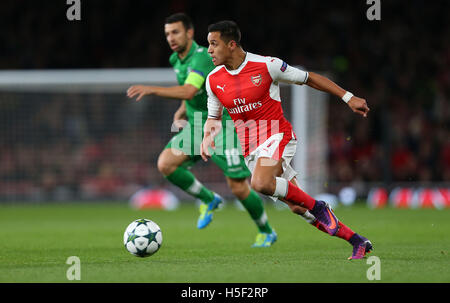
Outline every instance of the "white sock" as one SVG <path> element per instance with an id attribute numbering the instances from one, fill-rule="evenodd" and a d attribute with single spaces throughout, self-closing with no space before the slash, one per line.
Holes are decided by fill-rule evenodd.
<path id="1" fill-rule="evenodd" d="M 276 177 L 276 186 L 275 191 L 273 195 L 273 197 L 280 198 L 285 198 L 287 194 L 288 188 L 288 182 L 286 179 L 278 177 Z"/>

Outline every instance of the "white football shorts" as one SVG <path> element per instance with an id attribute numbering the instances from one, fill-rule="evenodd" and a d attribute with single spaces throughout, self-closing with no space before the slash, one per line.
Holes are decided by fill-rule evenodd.
<path id="1" fill-rule="evenodd" d="M 283 138 L 284 133 L 280 133 L 273 135 L 260 145 L 254 150 L 245 158 L 245 162 L 249 170 L 253 173 L 258 159 L 262 157 L 273 158 L 274 154 L 283 148 L 280 144 Z M 280 177 L 290 181 L 299 174 L 294 170 L 290 164 L 292 159 L 296 152 L 297 140 L 292 138 L 284 147 L 281 157 L 284 161 L 283 160 L 282 167 L 283 171 Z M 274 197 L 270 197 L 275 201 L 278 199 Z"/>

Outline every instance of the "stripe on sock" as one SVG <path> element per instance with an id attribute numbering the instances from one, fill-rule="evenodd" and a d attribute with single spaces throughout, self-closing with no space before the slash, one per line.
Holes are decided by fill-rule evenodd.
<path id="1" fill-rule="evenodd" d="M 187 192 L 193 195 L 195 195 L 199 194 L 201 190 L 203 185 L 196 179 L 195 179 L 193 183 L 190 187 L 186 189 Z"/>
<path id="2" fill-rule="evenodd" d="M 316 219 L 314 215 L 312 215 L 307 209 L 305 213 L 301 215 L 309 224 L 313 223 Z"/>
<path id="3" fill-rule="evenodd" d="M 264 211 L 259 219 L 255 220 L 255 223 L 259 226 L 264 226 L 267 222 L 268 218 L 266 212 Z"/>

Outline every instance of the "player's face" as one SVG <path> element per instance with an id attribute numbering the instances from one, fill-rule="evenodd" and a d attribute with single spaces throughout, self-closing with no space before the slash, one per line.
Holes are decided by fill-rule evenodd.
<path id="1" fill-rule="evenodd" d="M 230 43 L 231 42 L 227 43 L 220 38 L 221 35 L 220 32 L 210 32 L 208 35 L 208 41 L 209 43 L 208 52 L 212 58 L 212 60 L 215 66 L 221 65 L 228 61 L 229 58 L 231 58 L 231 50 L 229 45 Z"/>
<path id="2" fill-rule="evenodd" d="M 169 45 L 172 50 L 178 53 L 183 53 L 186 49 L 190 35 L 189 31 L 186 30 L 182 22 L 180 21 L 173 23 L 165 24 L 165 31 L 166 39 Z"/>

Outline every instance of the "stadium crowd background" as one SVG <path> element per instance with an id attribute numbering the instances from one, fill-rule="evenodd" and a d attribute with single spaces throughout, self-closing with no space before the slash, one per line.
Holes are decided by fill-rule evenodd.
<path id="1" fill-rule="evenodd" d="M 65 1 L 1 1 L 0 6 L 0 70 L 29 69 L 169 67 L 168 58 L 170 54 L 163 32 L 164 17 L 183 10 L 194 18 L 197 42 L 206 46 L 207 25 L 222 19 L 232 19 L 238 22 L 243 33 L 243 48 L 251 52 L 280 57 L 292 65 L 302 65 L 308 70 L 328 71 L 338 84 L 367 100 L 371 111 L 368 119 L 359 118 L 335 97 L 328 101 L 329 164 L 329 181 L 341 184 L 359 182 L 381 182 L 385 184 L 400 182 L 448 182 L 450 178 L 449 102 L 450 96 L 450 34 L 448 18 L 449 1 L 412 1 L 402 2 L 382 1 L 381 21 L 368 21 L 366 17 L 367 4 L 363 1 L 287 1 L 280 3 L 261 1 L 196 2 L 174 1 L 82 1 L 81 21 L 67 22 Z M 0 93 L 0 196 L 5 197 L 34 189 L 38 197 L 53 198 L 57 189 L 66 189 L 60 195 L 95 197 L 97 192 L 106 197 L 125 196 L 144 185 L 164 185 L 165 181 L 156 170 L 156 160 L 161 148 L 169 141 L 168 125 L 160 125 L 151 117 L 164 116 L 170 121 L 178 102 L 172 102 L 167 108 L 147 107 L 140 124 L 118 123 L 127 120 L 126 112 L 120 110 L 127 101 L 124 96 L 102 94 L 86 96 L 42 95 L 38 101 L 30 102 L 28 94 Z M 223 180 L 219 173 L 211 177 L 212 165 L 205 171 L 202 164 L 195 171 L 201 180 L 207 176 L 209 181 Z"/>

